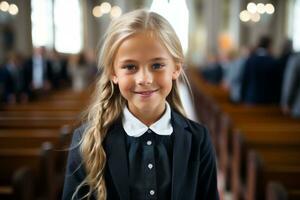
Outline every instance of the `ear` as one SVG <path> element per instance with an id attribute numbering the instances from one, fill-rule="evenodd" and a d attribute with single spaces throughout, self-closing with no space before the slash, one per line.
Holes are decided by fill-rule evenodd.
<path id="1" fill-rule="evenodd" d="M 114 84 L 118 84 L 118 79 L 117 75 L 113 72 L 111 76 L 110 77 L 110 78 Z"/>
<path id="2" fill-rule="evenodd" d="M 177 63 L 176 65 L 175 63 L 175 68 L 172 74 L 172 79 L 175 80 L 178 78 L 181 72 L 182 68 L 182 64 L 181 63 Z"/>
<path id="3" fill-rule="evenodd" d="M 114 73 L 111 77 L 111 81 L 112 80 L 114 84 L 118 84 L 118 78 Z"/>

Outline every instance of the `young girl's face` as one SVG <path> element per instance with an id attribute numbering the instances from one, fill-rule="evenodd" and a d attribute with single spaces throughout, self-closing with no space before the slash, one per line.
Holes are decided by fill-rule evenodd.
<path id="1" fill-rule="evenodd" d="M 175 63 L 169 52 L 163 44 L 155 36 L 142 32 L 134 35 L 124 40 L 121 44 L 116 54 L 114 62 L 114 72 L 112 76 L 113 83 L 118 84 L 122 96 L 127 100 L 129 109 L 132 113 L 138 116 L 144 115 L 146 117 L 153 114 L 160 115 L 164 112 L 166 99 L 172 88 L 172 81 L 178 78 L 181 70 L 181 65 Z"/>

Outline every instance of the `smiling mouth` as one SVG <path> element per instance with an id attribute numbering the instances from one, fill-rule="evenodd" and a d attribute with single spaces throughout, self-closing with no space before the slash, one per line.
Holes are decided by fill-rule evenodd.
<path id="1" fill-rule="evenodd" d="M 158 89 L 154 90 L 142 91 L 136 91 L 133 93 L 138 94 L 144 96 L 149 96 L 154 93 L 158 91 Z"/>

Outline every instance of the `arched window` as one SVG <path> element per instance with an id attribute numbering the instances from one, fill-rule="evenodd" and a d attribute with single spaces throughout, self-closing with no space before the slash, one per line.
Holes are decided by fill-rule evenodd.
<path id="1" fill-rule="evenodd" d="M 50 48 L 55 48 L 58 52 L 67 53 L 77 53 L 81 51 L 83 44 L 82 17 L 79 0 L 31 0 L 32 14 L 31 12 L 32 30 L 32 36 L 33 46 L 44 46 Z"/>
<path id="2" fill-rule="evenodd" d="M 294 8 L 293 17 L 293 22 L 292 27 L 293 25 L 292 31 L 293 29 L 292 34 L 293 44 L 294 48 L 296 51 L 300 51 L 300 21 L 299 22 L 300 16 L 300 0 L 296 0 Z"/>
<path id="3" fill-rule="evenodd" d="M 54 47 L 53 46 L 53 22 L 52 11 L 53 13 L 52 6 L 52 0 L 31 0 L 31 11 L 32 33 L 32 38 L 33 46 L 44 46 L 50 48 Z"/>
<path id="4" fill-rule="evenodd" d="M 83 45 L 82 36 L 82 16 L 80 8 L 80 4 L 79 0 L 54 0 L 54 12 L 55 42 L 55 49 L 60 52 L 67 53 L 77 53 L 81 51 Z"/>

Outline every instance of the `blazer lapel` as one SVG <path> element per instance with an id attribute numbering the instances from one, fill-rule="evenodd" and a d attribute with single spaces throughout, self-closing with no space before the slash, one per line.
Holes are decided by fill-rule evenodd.
<path id="1" fill-rule="evenodd" d="M 127 200 L 129 200 L 129 189 L 128 164 L 126 151 L 124 131 L 122 127 L 122 125 L 119 120 L 116 124 L 107 134 L 105 141 L 108 168 L 109 168 L 111 176 L 113 180 L 112 180 L 118 192 L 120 199 Z"/>
<path id="2" fill-rule="evenodd" d="M 179 195 L 181 191 L 181 189 L 184 183 L 184 179 L 187 169 L 187 167 L 190 155 L 191 143 L 191 136 L 185 128 L 188 126 L 186 119 L 174 112 L 172 112 L 172 122 L 174 138 L 173 150 L 172 181 L 172 190 L 171 199 L 174 200 L 179 198 Z"/>

